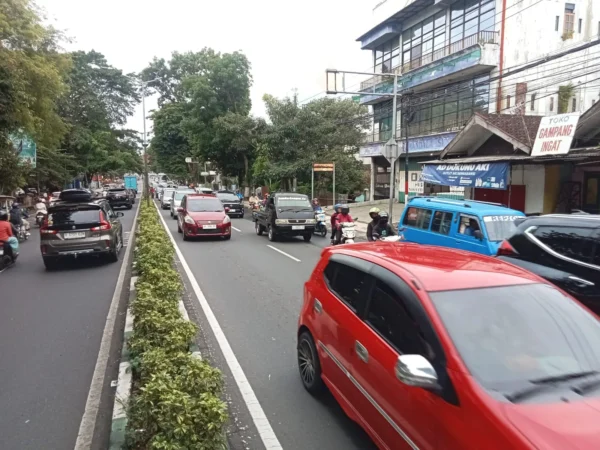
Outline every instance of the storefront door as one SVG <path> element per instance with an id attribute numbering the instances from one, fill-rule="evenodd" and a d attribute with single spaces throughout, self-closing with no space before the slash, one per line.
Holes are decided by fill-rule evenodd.
<path id="1" fill-rule="evenodd" d="M 600 172 L 586 172 L 585 175 L 584 183 L 583 210 L 589 213 L 596 214 L 600 214 Z"/>

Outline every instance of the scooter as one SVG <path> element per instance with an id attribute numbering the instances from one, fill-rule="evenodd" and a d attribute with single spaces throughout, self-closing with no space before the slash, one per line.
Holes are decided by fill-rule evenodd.
<path id="1" fill-rule="evenodd" d="M 13 259 L 7 253 L 5 256 L 4 247 L 4 243 L 0 241 L 0 272 L 16 263 L 17 258 L 19 254 L 17 245 L 16 250 L 13 246 Z"/>
<path id="2" fill-rule="evenodd" d="M 16 236 L 19 242 L 22 242 L 28 239 L 30 235 L 30 233 L 26 231 L 26 229 L 24 225 L 22 223 L 18 228 L 17 232 L 17 236 Z"/>
<path id="3" fill-rule="evenodd" d="M 356 233 L 355 226 L 355 222 L 345 222 L 341 224 L 341 232 L 342 230 L 340 241 L 333 245 L 347 244 L 351 244 L 355 242 Z"/>
<path id="4" fill-rule="evenodd" d="M 323 210 L 319 209 L 315 211 L 315 217 L 316 221 L 317 221 L 314 229 L 314 233 L 319 235 L 324 238 L 327 234 L 326 216 Z"/>
<path id="5" fill-rule="evenodd" d="M 47 214 L 47 210 L 43 209 L 36 211 L 35 221 L 36 219 L 36 225 L 39 227 L 41 227 L 48 213 Z"/>

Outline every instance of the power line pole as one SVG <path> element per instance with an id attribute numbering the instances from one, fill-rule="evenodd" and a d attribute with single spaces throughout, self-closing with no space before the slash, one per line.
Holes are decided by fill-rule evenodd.
<path id="1" fill-rule="evenodd" d="M 147 154 L 146 150 L 148 145 L 147 141 L 146 122 L 145 98 L 146 96 L 146 84 L 142 82 L 142 99 L 143 121 L 143 159 L 144 181 L 144 194 L 146 201 L 148 207 L 150 204 L 150 200 L 149 179 L 147 163 Z"/>

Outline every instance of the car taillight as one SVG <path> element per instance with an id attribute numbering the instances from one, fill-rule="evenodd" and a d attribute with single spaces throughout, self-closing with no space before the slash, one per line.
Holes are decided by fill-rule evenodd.
<path id="1" fill-rule="evenodd" d="M 58 230 L 52 230 L 48 228 L 48 217 L 46 216 L 40 228 L 40 234 L 49 234 L 54 235 L 58 233 Z"/>
<path id="2" fill-rule="evenodd" d="M 508 240 L 504 240 L 501 244 L 497 252 L 497 256 L 515 256 L 519 254 L 509 242 Z"/>
<path id="3" fill-rule="evenodd" d="M 111 224 L 106 219 L 103 211 L 100 211 L 99 214 L 100 219 L 100 223 L 99 226 L 94 227 L 90 228 L 90 231 L 101 231 L 110 230 L 111 228 Z"/>

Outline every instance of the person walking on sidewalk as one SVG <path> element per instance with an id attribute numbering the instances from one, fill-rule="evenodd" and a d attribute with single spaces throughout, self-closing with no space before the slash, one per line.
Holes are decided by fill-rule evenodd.
<path id="1" fill-rule="evenodd" d="M 371 242 L 375 240 L 373 237 L 373 230 L 375 226 L 379 223 L 379 217 L 380 209 L 376 207 L 374 207 L 370 209 L 369 214 L 371 221 L 368 225 L 366 235 L 367 235 L 367 239 Z"/>

